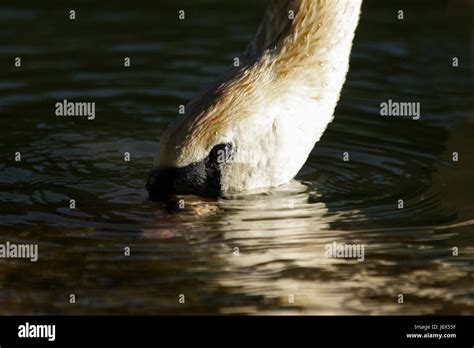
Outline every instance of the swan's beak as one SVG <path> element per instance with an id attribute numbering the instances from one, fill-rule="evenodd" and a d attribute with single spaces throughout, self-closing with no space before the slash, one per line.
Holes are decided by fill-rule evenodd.
<path id="1" fill-rule="evenodd" d="M 146 187 L 148 191 L 149 195 L 149 199 L 155 201 L 165 201 L 173 193 L 174 179 L 173 179 L 176 175 L 173 169 L 161 170 L 163 171 L 154 170 L 150 171 Z"/>
<path id="2" fill-rule="evenodd" d="M 172 195 L 195 195 L 205 197 L 216 197 L 220 195 L 221 191 L 221 178 L 220 165 L 215 165 L 209 156 L 200 161 L 192 163 L 184 167 L 177 168 L 151 169 L 146 186 L 149 193 L 149 198 L 154 201 L 166 201 Z"/>

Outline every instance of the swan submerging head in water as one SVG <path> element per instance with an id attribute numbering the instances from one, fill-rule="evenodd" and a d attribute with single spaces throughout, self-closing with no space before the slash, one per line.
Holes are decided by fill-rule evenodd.
<path id="1" fill-rule="evenodd" d="M 213 84 L 197 95 L 185 108 L 185 115 L 179 116 L 164 133 L 157 151 L 147 185 L 151 199 L 161 199 L 171 194 L 193 194 L 203 196 L 217 196 L 231 193 L 278 186 L 286 183 L 296 176 L 333 117 L 334 112 L 349 66 L 349 59 L 354 35 L 359 19 L 362 0 L 272 0 L 257 33 L 239 60 L 239 66 L 233 68 Z"/>

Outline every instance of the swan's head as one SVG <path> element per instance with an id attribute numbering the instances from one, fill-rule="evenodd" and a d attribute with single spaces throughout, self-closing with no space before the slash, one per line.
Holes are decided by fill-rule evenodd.
<path id="1" fill-rule="evenodd" d="M 234 148 L 232 142 L 213 145 L 209 148 L 205 147 L 205 152 L 198 157 L 191 154 L 192 150 L 181 148 L 183 151 L 169 152 L 170 160 L 166 165 L 162 165 L 161 158 L 157 156 L 153 168 L 150 173 L 147 186 L 151 200 L 161 200 L 172 194 L 191 194 L 209 197 L 215 197 L 220 195 L 223 191 L 225 173 L 231 165 L 228 161 Z M 158 151 L 161 154 L 162 149 L 167 146 L 161 145 Z M 189 163 L 183 165 L 180 163 Z"/>
<path id="2" fill-rule="evenodd" d="M 288 182 L 295 176 L 304 164 L 309 154 L 331 120 L 348 68 L 351 47 L 360 12 L 361 0 L 328 1 L 324 0 L 272 0 L 256 35 L 241 58 L 240 66 L 232 69 L 213 85 L 201 93 L 186 106 L 185 114 L 180 116 L 167 129 L 161 139 L 148 180 L 147 187 L 151 199 L 161 199 L 172 194 L 193 194 L 203 196 L 217 196 L 223 194 L 277 186 Z"/>
<path id="3" fill-rule="evenodd" d="M 292 179 L 303 165 L 315 143 L 321 135 L 332 117 L 331 107 L 314 99 L 314 90 L 303 86 L 299 78 L 296 85 L 289 80 L 279 77 L 266 66 L 267 62 L 263 59 L 258 64 L 231 71 L 231 76 L 226 76 L 223 83 L 219 83 L 200 94 L 186 107 L 186 114 L 178 117 L 167 129 L 161 139 L 147 185 L 151 199 L 161 199 L 171 194 L 191 194 L 214 197 L 223 194 L 277 186 L 287 182 Z M 322 114 L 315 119 L 314 113 Z M 293 93 L 298 88 L 298 94 Z"/>
<path id="4" fill-rule="evenodd" d="M 187 106 L 185 115 L 180 115 L 168 128 L 163 135 L 155 155 L 153 166 L 148 179 L 147 188 L 152 199 L 161 199 L 171 194 L 191 194 L 214 197 L 226 192 L 246 190 L 259 187 L 261 182 L 266 180 L 274 162 L 270 153 L 275 145 L 274 117 L 268 117 L 270 110 L 266 110 L 265 96 L 248 79 L 253 79 L 249 70 L 242 69 L 231 72 L 232 78 L 226 77 L 227 82 L 210 88 L 198 96 Z"/>

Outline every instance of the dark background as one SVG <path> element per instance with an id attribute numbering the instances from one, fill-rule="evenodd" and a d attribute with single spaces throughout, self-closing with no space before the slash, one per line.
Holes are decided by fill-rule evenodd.
<path id="1" fill-rule="evenodd" d="M 167 124 L 176 116 L 178 105 L 186 103 L 201 87 L 221 74 L 244 49 L 261 20 L 267 1 L 39 1 L 27 0 L 0 4 L 0 242 L 39 243 L 40 261 L 0 259 L 0 314 L 463 314 L 474 314 L 473 269 L 474 153 L 472 1 L 365 1 L 354 45 L 350 73 L 333 121 L 294 184 L 262 194 L 204 203 L 198 198 L 187 198 L 187 210 L 178 214 L 169 213 L 163 206 L 148 201 L 144 186 L 156 146 Z M 367 244 L 366 262 L 324 259 L 324 245 L 334 242 Z M 96 102 L 96 120 L 55 117 L 54 104 L 63 100 Z M 381 101 L 421 102 L 421 120 L 380 117 Z M 196 214 L 206 203 L 218 208 L 218 214 Z M 186 10 L 186 21 L 176 19 L 180 8 Z M 406 294 L 403 306 L 396 302 L 398 293 Z M 131 68 L 123 67 L 123 57 L 131 57 Z M 16 56 L 22 58 L 22 68 L 13 67 Z M 76 21 L 69 20 L 69 9 L 76 9 Z M 178 304 L 178 294 L 186 294 L 186 304 Z M 77 209 L 69 210 L 69 199 L 76 199 Z M 459 68 L 452 68 L 452 57 L 459 57 Z M 342 161 L 342 152 L 350 152 L 351 161 Z M 123 256 L 124 246 L 131 247 L 131 257 Z M 397 10 L 404 10 L 405 20 L 397 20 Z M 459 152 L 460 162 L 452 162 L 452 152 Z M 404 199 L 405 209 L 397 209 L 397 199 Z M 69 304 L 69 294 L 76 294 L 77 304 Z M 288 304 L 287 295 L 295 294 L 295 304 Z M 13 161 L 17 151 L 22 153 L 22 162 Z M 131 162 L 124 162 L 124 152 L 131 153 Z M 459 257 L 452 256 L 452 247 L 459 247 Z M 237 246 L 242 256 L 232 256 Z"/>

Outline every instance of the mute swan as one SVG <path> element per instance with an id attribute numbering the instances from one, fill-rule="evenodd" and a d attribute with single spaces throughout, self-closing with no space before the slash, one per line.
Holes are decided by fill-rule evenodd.
<path id="1" fill-rule="evenodd" d="M 239 66 L 231 69 L 213 84 L 197 95 L 186 107 L 185 115 L 179 116 L 165 131 L 157 150 L 147 184 L 151 199 L 161 199 L 171 194 L 194 194 L 202 196 L 216 196 L 224 194 L 278 186 L 289 182 L 303 166 L 315 144 L 320 138 L 330 122 L 348 71 L 351 48 L 360 13 L 362 0 L 272 0 L 255 36 L 241 57 Z"/>

